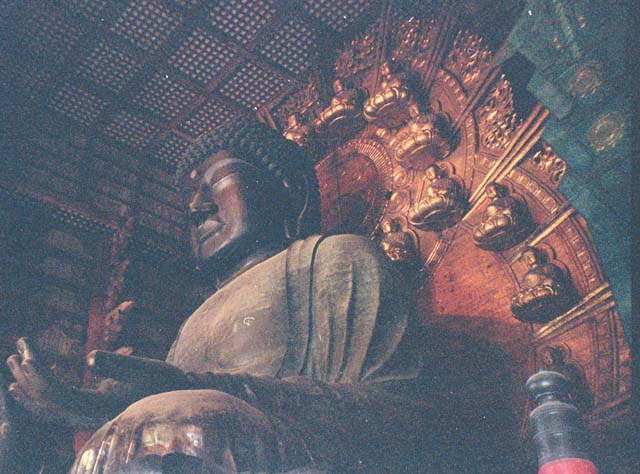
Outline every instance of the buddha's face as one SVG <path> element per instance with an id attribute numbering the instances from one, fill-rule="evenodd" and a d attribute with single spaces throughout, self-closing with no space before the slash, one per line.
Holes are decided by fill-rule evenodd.
<path id="1" fill-rule="evenodd" d="M 288 126 L 291 127 L 297 126 L 299 124 L 299 120 L 297 115 L 295 114 L 291 114 L 288 118 Z"/>
<path id="2" fill-rule="evenodd" d="M 277 206 L 273 206 L 273 196 L 269 196 L 269 191 L 274 187 L 267 184 L 267 177 L 261 176 L 257 169 L 250 164 L 232 157 L 226 152 L 220 152 L 192 173 L 192 185 L 196 189 L 189 202 L 189 210 L 191 221 L 191 241 L 194 254 L 201 264 L 232 265 L 237 258 L 241 258 L 274 238 L 278 228 L 282 228 L 282 220 L 277 218 Z"/>
<path id="3" fill-rule="evenodd" d="M 431 181 L 441 177 L 442 175 L 442 171 L 437 166 L 433 165 L 431 165 L 426 169 L 425 173 L 427 178 Z"/>
<path id="4" fill-rule="evenodd" d="M 499 190 L 495 183 L 490 183 L 486 188 L 486 194 L 489 199 L 494 199 L 499 196 Z"/>
<path id="5" fill-rule="evenodd" d="M 539 259 L 539 255 L 535 250 L 531 249 L 528 249 L 524 251 L 522 255 L 524 260 L 527 265 L 527 266 L 532 267 L 539 263 L 540 257 Z"/>

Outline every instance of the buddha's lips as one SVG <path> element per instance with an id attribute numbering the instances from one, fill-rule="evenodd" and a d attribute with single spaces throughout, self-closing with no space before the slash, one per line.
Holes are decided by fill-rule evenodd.
<path id="1" fill-rule="evenodd" d="M 204 224 L 198 227 L 196 232 L 198 241 L 202 242 L 210 237 L 214 234 L 221 230 L 225 226 L 222 222 L 212 219 L 208 219 Z"/>

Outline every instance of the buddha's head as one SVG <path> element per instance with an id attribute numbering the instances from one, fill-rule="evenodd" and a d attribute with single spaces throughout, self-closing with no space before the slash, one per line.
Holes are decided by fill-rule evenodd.
<path id="1" fill-rule="evenodd" d="M 494 199 L 506 196 L 506 188 L 503 186 L 495 182 L 492 182 L 487 185 L 485 190 L 486 194 L 489 199 Z"/>
<path id="2" fill-rule="evenodd" d="M 300 120 L 297 113 L 296 115 L 295 113 L 290 115 L 287 118 L 287 125 L 291 128 L 296 127 L 300 124 Z"/>
<path id="3" fill-rule="evenodd" d="M 529 268 L 531 268 L 539 264 L 542 264 L 546 262 L 546 255 L 541 251 L 534 247 L 530 246 L 525 248 L 522 252 L 522 257 Z"/>
<path id="4" fill-rule="evenodd" d="M 345 85 L 343 83 L 340 79 L 336 79 L 333 83 L 332 85 L 334 93 L 337 94 L 343 93 L 345 89 Z"/>
<path id="5" fill-rule="evenodd" d="M 388 77 L 391 75 L 392 71 L 391 65 L 388 61 L 384 61 L 381 65 L 380 68 L 380 72 L 383 77 Z"/>
<path id="6" fill-rule="evenodd" d="M 265 125 L 246 117 L 234 121 L 204 138 L 180 167 L 179 174 L 188 191 L 192 248 L 201 268 L 211 265 L 227 267 L 261 249 L 309 235 L 317 230 L 319 219 L 319 195 L 313 166 L 298 146 Z"/>
<path id="7" fill-rule="evenodd" d="M 436 179 L 444 177 L 444 173 L 440 167 L 434 164 L 432 164 L 426 168 L 425 173 L 426 177 L 431 181 L 435 180 Z"/>

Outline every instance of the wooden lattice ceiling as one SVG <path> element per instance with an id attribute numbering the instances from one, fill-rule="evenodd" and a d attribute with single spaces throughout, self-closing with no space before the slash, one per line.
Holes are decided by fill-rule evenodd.
<path id="1" fill-rule="evenodd" d="M 382 7 L 381 0 L 133 0 L 66 0 L 53 2 L 21 2 L 6 11 L 4 30 L 7 34 L 4 61 L 6 69 L 15 75 L 10 84 L 20 97 L 29 98 L 31 110 L 46 109 L 62 115 L 97 136 L 102 136 L 131 148 L 135 154 L 147 157 L 155 164 L 173 166 L 190 143 L 200 135 L 239 114 L 270 108 L 285 96 L 301 87 L 310 75 L 332 67 L 334 51 L 359 28 L 377 19 Z M 490 31 L 486 19 L 496 18 L 496 6 L 484 6 L 479 2 L 464 2 L 469 16 Z M 441 2 L 419 2 L 395 1 L 396 11 L 410 13 L 438 9 Z M 502 19 L 514 11 L 514 2 L 509 6 L 500 5 Z"/>
<path id="2" fill-rule="evenodd" d="M 9 27 L 14 50 L 6 60 L 10 62 L 22 94 L 98 134 L 104 135 L 160 162 L 172 164 L 196 137 L 238 114 L 264 107 L 302 84 L 317 60 L 319 45 L 334 43 L 339 34 L 375 10 L 375 3 L 367 0 L 279 2 L 269 0 L 183 1 L 138 0 L 130 2 L 97 0 L 71 0 L 64 2 L 27 2 L 15 10 Z"/>

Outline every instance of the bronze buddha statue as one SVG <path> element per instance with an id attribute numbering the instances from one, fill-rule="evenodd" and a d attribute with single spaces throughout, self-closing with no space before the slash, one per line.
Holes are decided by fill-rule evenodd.
<path id="1" fill-rule="evenodd" d="M 465 208 L 464 191 L 460 182 L 446 175 L 444 171 L 438 166 L 434 164 L 425 169 L 426 179 L 429 183 L 422 194 L 409 212 L 409 223 L 423 230 L 442 230 L 451 226 L 460 219 Z"/>
<path id="2" fill-rule="evenodd" d="M 515 245 L 526 229 L 524 207 L 521 202 L 508 195 L 507 188 L 493 181 L 486 186 L 485 192 L 490 201 L 483 213 L 482 220 L 473 230 L 473 239 L 478 247 L 489 250 L 503 250 Z"/>
<path id="3" fill-rule="evenodd" d="M 78 429 L 98 429 L 78 456 L 71 473 L 180 472 L 288 472 L 294 469 L 316 469 L 320 472 L 415 472 L 409 467 L 419 464 L 424 429 L 438 430 L 423 417 L 434 410 L 413 389 L 421 365 L 415 338 L 418 330 L 410 290 L 369 238 L 354 235 L 314 236 L 319 220 L 319 197 L 313 165 L 295 144 L 260 123 L 232 124 L 204 140 L 192 161 L 204 160 L 188 177 L 194 191 L 189 202 L 193 248 L 202 269 L 216 279 L 218 290 L 184 322 L 165 362 L 100 352 L 91 355 L 89 361 L 96 374 L 114 377 L 103 382 L 97 390 L 80 389 L 63 384 L 39 363 L 28 341 L 18 341 L 18 353 L 7 360 L 16 381 L 8 389 L 20 405 L 40 419 L 64 423 Z"/>
<path id="4" fill-rule="evenodd" d="M 522 280 L 520 289 L 512 297 L 511 306 L 512 312 L 516 319 L 525 322 L 546 323 L 563 313 L 568 307 L 571 301 L 572 291 L 567 278 L 559 267 L 547 261 L 546 255 L 540 250 L 534 247 L 526 247 L 521 254 L 529 268 Z"/>

